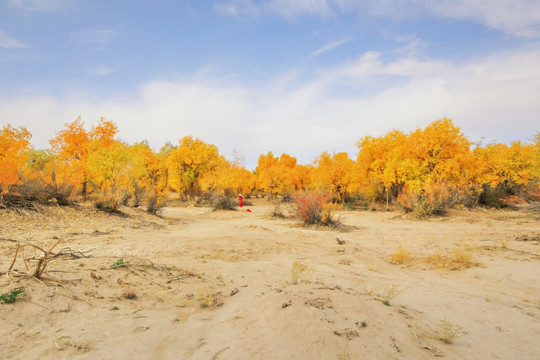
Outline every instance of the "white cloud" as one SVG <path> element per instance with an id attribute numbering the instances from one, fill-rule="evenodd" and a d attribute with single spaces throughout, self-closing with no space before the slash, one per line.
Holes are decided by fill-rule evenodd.
<path id="1" fill-rule="evenodd" d="M 14 38 L 9 36 L 9 35 L 4 32 L 0 30 L 0 47 L 3 48 L 9 49 L 18 48 L 25 48 L 29 47 L 28 45 L 22 42 L 21 42 Z"/>
<path id="2" fill-rule="evenodd" d="M 437 60 L 425 60 L 408 56 L 386 61 L 382 53 L 368 52 L 355 61 L 324 70 L 307 82 L 300 82 L 296 74 L 286 74 L 263 86 L 257 87 L 235 84 L 226 79 L 217 81 L 202 76 L 189 80 L 149 82 L 127 97 L 93 100 L 83 96 L 62 98 L 42 97 L 0 100 L 0 119 L 10 119 L 15 126 L 24 125 L 34 134 L 34 144 L 43 148 L 65 122 L 71 122 L 80 114 L 88 125 L 94 124 L 101 116 L 116 122 L 122 139 L 132 143 L 146 138 L 157 150 L 167 141 L 177 142 L 181 137 L 190 134 L 217 145 L 224 155 L 236 150 L 245 155 L 248 167 L 253 168 L 260 154 L 272 151 L 278 155 L 285 151 L 305 163 L 311 161 L 323 151 L 347 151 L 355 157 L 357 140 L 364 135 L 380 135 L 394 128 L 408 131 L 445 116 L 452 118 L 473 141 L 485 136 L 488 141 L 528 140 L 538 129 L 540 78 L 540 50 L 530 48 L 506 53 L 499 53 L 460 64 Z"/>
<path id="3" fill-rule="evenodd" d="M 309 55 L 312 56 L 316 56 L 329 51 L 341 45 L 342 45 L 348 41 L 350 40 L 348 39 L 345 39 L 327 44 L 318 49 Z"/>

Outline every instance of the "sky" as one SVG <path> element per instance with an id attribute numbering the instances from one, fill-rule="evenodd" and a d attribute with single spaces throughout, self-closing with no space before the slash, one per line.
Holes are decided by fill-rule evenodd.
<path id="1" fill-rule="evenodd" d="M 540 0 L 139 0 L 0 0 L 0 125 L 24 126 L 33 134 L 32 143 L 37 148 L 47 148 L 55 133 L 80 116 L 89 129 L 102 117 L 117 124 L 120 139 L 129 143 L 147 140 L 155 150 L 189 135 L 218 146 L 224 156 L 241 155 L 247 167 L 254 170 L 259 156 L 270 151 L 277 155 L 288 153 L 305 165 L 324 152 L 347 152 L 356 159 L 358 140 L 365 136 L 380 136 L 395 128 L 407 132 L 447 116 L 473 141 L 492 142 L 530 141 L 540 129 Z"/>

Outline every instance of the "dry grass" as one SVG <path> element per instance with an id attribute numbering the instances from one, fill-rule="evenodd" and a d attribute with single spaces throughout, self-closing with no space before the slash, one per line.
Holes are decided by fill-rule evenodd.
<path id="1" fill-rule="evenodd" d="M 442 268 L 452 270 L 458 270 L 465 269 L 480 265 L 474 261 L 472 254 L 468 251 L 464 249 L 454 249 L 454 253 L 453 256 L 445 255 L 438 253 L 431 255 L 426 258 L 426 262 L 436 268 Z"/>
<path id="2" fill-rule="evenodd" d="M 410 266 L 416 263 L 426 263 L 435 268 L 453 270 L 459 270 L 466 269 L 471 267 L 480 266 L 480 264 L 474 260 L 474 258 L 471 252 L 465 249 L 459 248 L 454 249 L 451 254 L 444 254 L 439 252 L 429 255 L 426 257 L 413 255 L 410 251 L 405 250 L 402 246 L 399 246 L 388 260 L 389 263 L 399 265 L 405 264 Z"/>
<path id="3" fill-rule="evenodd" d="M 399 265 L 412 262 L 413 258 L 410 253 L 410 252 L 406 251 L 401 245 L 396 248 L 396 249 L 394 253 L 393 253 L 388 261 L 393 264 Z"/>
<path id="4" fill-rule="evenodd" d="M 302 273 L 303 273 L 307 270 L 307 266 L 297 261 L 295 261 L 292 266 L 291 271 L 292 283 L 296 285 Z"/>
<path id="5" fill-rule="evenodd" d="M 197 300 L 201 308 L 209 308 L 218 307 L 224 304 L 220 300 L 219 293 L 215 293 L 211 287 L 206 287 L 198 290 L 197 293 L 198 295 Z"/>
<path id="6" fill-rule="evenodd" d="M 437 326 L 436 332 L 437 338 L 447 344 L 452 344 L 455 338 L 460 337 L 463 333 L 462 328 L 458 325 L 448 321 L 444 320 Z"/>

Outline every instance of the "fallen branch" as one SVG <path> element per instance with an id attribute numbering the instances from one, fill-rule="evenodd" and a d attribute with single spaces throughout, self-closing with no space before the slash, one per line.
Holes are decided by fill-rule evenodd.
<path id="1" fill-rule="evenodd" d="M 16 259 L 20 249 L 20 244 L 17 240 L 17 245 L 14 257 L 12 262 L 7 272 L 6 271 L 6 275 L 11 271 L 16 261 Z"/>
<path id="2" fill-rule="evenodd" d="M 57 283 L 57 285 L 62 287 L 62 288 L 68 292 L 72 299 L 79 300 L 86 302 L 91 307 L 94 307 L 93 306 L 90 301 L 79 296 L 73 293 L 66 287 L 62 284 L 61 283 Z M 61 295 L 69 297 L 65 294 L 64 294 L 56 289 L 55 290 Z"/>
<path id="3" fill-rule="evenodd" d="M 167 286 L 152 279 L 135 270 L 133 267 L 128 264 L 125 264 L 125 266 L 129 268 L 131 271 L 137 275 L 141 276 L 141 277 L 163 287 L 167 287 Z"/>
<path id="4" fill-rule="evenodd" d="M 218 351 L 212 358 L 212 360 L 213 360 L 217 359 L 218 355 L 219 355 L 226 350 L 230 348 L 229 346 L 226 347 Z"/>
<path id="5" fill-rule="evenodd" d="M 57 258 L 63 256 L 68 255 L 76 259 L 83 258 L 88 258 L 89 256 L 85 254 L 92 251 L 95 249 L 91 249 L 83 252 L 84 251 L 75 251 L 68 247 L 62 249 L 52 256 L 52 258 Z"/>

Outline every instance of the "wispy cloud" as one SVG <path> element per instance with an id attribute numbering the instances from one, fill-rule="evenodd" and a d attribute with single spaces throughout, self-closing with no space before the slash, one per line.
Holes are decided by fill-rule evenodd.
<path id="1" fill-rule="evenodd" d="M 271 13 L 287 18 L 292 19 L 298 16 L 306 15 L 327 16 L 333 13 L 329 5 L 327 0 L 266 0 L 257 4 L 250 0 L 228 0 L 230 1 L 217 3 L 214 8 L 217 12 L 235 17 L 244 16 L 254 16 L 258 15 L 262 12 Z"/>
<path id="2" fill-rule="evenodd" d="M 323 46 L 309 55 L 312 57 L 313 57 L 329 51 L 335 48 L 344 44 L 351 39 L 344 39 L 338 41 L 327 44 Z"/>
<path id="3" fill-rule="evenodd" d="M 490 28 L 502 30 L 513 35 L 527 37 L 540 37 L 540 2 L 536 0 L 493 0 L 488 2 L 480 0 L 441 0 L 429 3 L 428 10 L 431 12 L 440 16 L 461 19 L 473 19 L 478 21 Z"/>
<path id="4" fill-rule="evenodd" d="M 36 12 L 46 11 L 47 12 L 55 12 L 60 11 L 71 5 L 67 0 L 10 0 L 11 4 L 16 7 L 22 9 L 23 11 Z"/>
<path id="5" fill-rule="evenodd" d="M 87 68 L 85 72 L 90 75 L 99 76 L 103 76 L 108 75 L 114 72 L 114 68 L 107 66 L 98 66 L 100 67 Z"/>
<path id="6" fill-rule="evenodd" d="M 260 12 L 261 8 L 250 0 L 234 0 L 234 1 L 219 3 L 214 5 L 214 9 L 218 12 L 227 15 L 235 17 L 248 16 L 250 17 L 258 15 Z"/>
<path id="7" fill-rule="evenodd" d="M 4 32 L 0 30 L 0 47 L 3 48 L 8 49 L 21 48 L 25 48 L 29 47 L 28 45 L 22 42 L 21 42 L 14 38 L 10 36 Z"/>
<path id="8" fill-rule="evenodd" d="M 72 34 L 71 39 L 74 43 L 90 45 L 102 50 L 106 48 L 112 40 L 117 34 L 117 32 L 113 30 L 87 30 Z"/>
<path id="9" fill-rule="evenodd" d="M 330 3 L 333 1 L 321 0 L 269 0 L 264 3 L 264 7 L 266 11 L 273 12 L 287 18 L 293 18 L 302 15 L 328 16 L 334 13 L 333 12 Z"/>
<path id="10" fill-rule="evenodd" d="M 362 13 L 366 12 L 373 15 L 397 18 L 404 18 L 414 16 L 420 17 L 425 15 L 462 20 L 472 20 L 492 29 L 498 29 L 515 36 L 524 37 L 540 37 L 540 0 L 445 0 L 429 1 L 407 0 L 366 0 L 362 1 L 354 0 L 264 0 L 257 6 L 250 0 L 236 0 L 216 5 L 222 13 L 235 16 L 241 13 L 247 15 L 263 12 L 272 13 L 287 18 L 295 18 L 299 16 L 310 16 L 327 17 L 338 13 L 355 12 Z"/>

